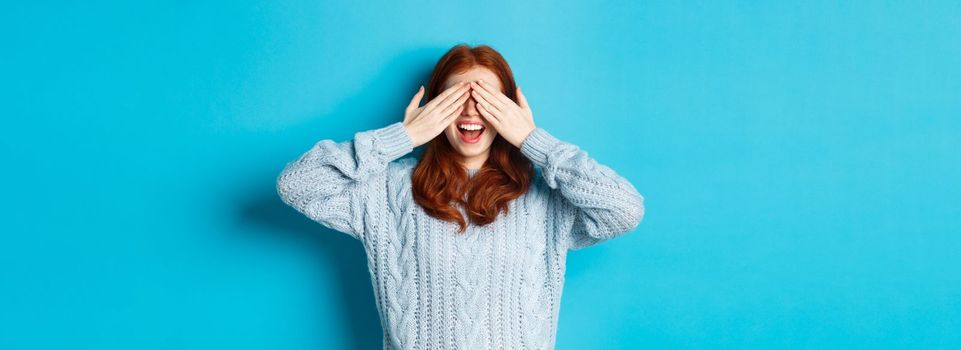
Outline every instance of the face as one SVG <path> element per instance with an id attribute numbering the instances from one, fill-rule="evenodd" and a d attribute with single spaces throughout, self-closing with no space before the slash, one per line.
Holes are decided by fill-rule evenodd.
<path id="1" fill-rule="evenodd" d="M 449 142 L 455 150 L 465 157 L 467 168 L 479 168 L 489 155 L 490 147 L 497 134 L 496 130 L 490 126 L 479 112 L 476 101 L 470 96 L 465 103 L 465 108 L 453 123 L 446 128 L 444 132 Z M 471 82 L 472 81 L 483 80 L 493 85 L 499 90 L 503 92 L 503 86 L 499 77 L 492 71 L 479 65 L 459 74 L 451 75 L 445 83 L 441 91 L 463 81 Z M 476 129 L 479 125 L 480 130 L 468 130 Z"/>

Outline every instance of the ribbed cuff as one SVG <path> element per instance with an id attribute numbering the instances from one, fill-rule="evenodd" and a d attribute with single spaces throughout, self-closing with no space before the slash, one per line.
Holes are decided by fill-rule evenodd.
<path id="1" fill-rule="evenodd" d="M 403 125 L 403 122 L 399 121 L 372 131 L 376 139 L 376 143 L 379 150 L 384 156 L 386 162 L 392 161 L 412 151 L 413 149 L 413 142 Z"/>
<path id="2" fill-rule="evenodd" d="M 541 166 L 545 166 L 548 161 L 548 155 L 551 150 L 555 148 L 561 141 L 549 133 L 544 129 L 540 127 L 536 127 L 522 142 L 520 147 L 521 153 L 528 157 L 534 163 Z"/>

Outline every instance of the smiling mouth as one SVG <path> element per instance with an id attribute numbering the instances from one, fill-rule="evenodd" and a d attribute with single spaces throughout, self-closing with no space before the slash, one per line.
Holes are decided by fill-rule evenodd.
<path id="1" fill-rule="evenodd" d="M 483 134 L 486 130 L 485 126 L 478 124 L 468 124 L 458 124 L 457 127 L 461 140 L 466 143 L 474 143 L 478 142 Z"/>

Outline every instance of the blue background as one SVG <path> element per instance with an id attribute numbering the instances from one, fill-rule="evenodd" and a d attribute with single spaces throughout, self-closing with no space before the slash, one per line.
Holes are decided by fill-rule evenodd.
<path id="1" fill-rule="evenodd" d="M 3 194 L 0 246 L 0 348 L 376 349 L 382 335 L 361 245 L 344 235 L 328 230 L 281 204 L 273 183 L 282 166 L 323 138 L 346 140 L 356 133 L 400 120 L 404 105 L 443 53 L 456 43 L 491 44 L 505 55 L 530 100 L 537 125 L 576 145 L 631 180 L 646 198 L 647 215 L 637 230 L 615 241 L 571 253 L 558 333 L 558 348 L 961 348 L 961 101 L 961 5 L 951 1 L 914 3 L 808 1 L 803 4 L 733 2 L 550 4 L 546 2 L 397 3 L 278 1 L 144 2 L 98 1 L 81 4 L 23 1 L 0 10 L 2 115 L 0 134 Z"/>

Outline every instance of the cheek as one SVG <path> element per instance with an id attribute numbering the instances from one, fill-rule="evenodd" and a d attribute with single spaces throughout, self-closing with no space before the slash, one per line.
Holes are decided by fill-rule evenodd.
<path id="1" fill-rule="evenodd" d="M 457 136 L 458 131 L 454 127 L 448 126 L 450 127 L 445 128 L 443 133 L 448 139 L 453 144 L 456 139 L 458 135 Z"/>

